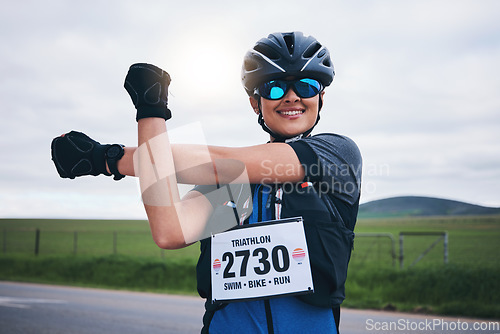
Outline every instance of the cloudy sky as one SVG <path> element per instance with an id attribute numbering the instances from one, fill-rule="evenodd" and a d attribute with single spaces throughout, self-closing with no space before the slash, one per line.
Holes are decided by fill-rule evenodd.
<path id="1" fill-rule="evenodd" d="M 167 125 L 172 129 L 203 129 L 195 135 L 214 145 L 244 146 L 266 142 L 267 136 L 258 125 L 239 79 L 242 56 L 257 40 L 272 32 L 299 30 L 314 36 L 330 49 L 336 71 L 335 81 L 327 90 L 321 121 L 315 132 L 334 132 L 347 135 L 357 142 L 364 159 L 362 202 L 401 195 L 419 195 L 453 199 L 489 206 L 500 206 L 500 40 L 499 1 L 434 0 L 430 1 L 331 1 L 216 1 L 68 1 L 0 0 L 0 39 L 0 90 L 1 112 L 0 217 L 145 218 L 136 181 L 129 177 L 119 182 L 103 176 L 72 180 L 60 179 L 50 159 L 50 143 L 53 137 L 73 129 L 83 131 L 102 143 L 119 143 L 136 146 L 135 111 L 122 84 L 129 66 L 136 62 L 149 62 L 167 70 L 173 78 L 169 103 L 174 115 Z"/>

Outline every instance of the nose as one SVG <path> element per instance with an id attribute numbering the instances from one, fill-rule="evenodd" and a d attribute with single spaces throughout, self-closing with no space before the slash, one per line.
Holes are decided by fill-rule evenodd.
<path id="1" fill-rule="evenodd" d="M 287 92 L 283 98 L 284 102 L 289 103 L 291 103 L 296 102 L 300 100 L 300 98 L 291 87 Z"/>

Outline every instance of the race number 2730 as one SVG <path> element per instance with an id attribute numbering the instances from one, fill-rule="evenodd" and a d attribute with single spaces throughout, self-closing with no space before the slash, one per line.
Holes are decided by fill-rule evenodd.
<path id="1" fill-rule="evenodd" d="M 269 257 L 269 252 L 266 248 L 260 247 L 253 250 L 251 256 L 258 259 L 259 266 L 255 266 L 252 268 L 257 275 L 265 275 L 269 273 L 272 266 L 277 273 L 286 272 L 290 266 L 289 250 L 283 245 L 277 245 L 271 249 L 271 257 Z M 243 277 L 247 276 L 247 269 L 250 256 L 250 250 L 238 250 L 233 253 L 231 252 L 225 252 L 222 256 L 222 261 L 227 263 L 223 272 L 223 278 L 231 278 L 236 277 L 236 273 L 232 271 L 235 257 L 242 257 L 239 273 L 239 277 Z"/>
<path id="2" fill-rule="evenodd" d="M 260 298 L 289 294 L 312 292 L 313 286 L 307 246 L 302 219 L 300 218 L 280 220 L 232 230 L 213 235 L 211 239 L 212 281 L 212 294 L 213 300 L 231 301 Z"/>

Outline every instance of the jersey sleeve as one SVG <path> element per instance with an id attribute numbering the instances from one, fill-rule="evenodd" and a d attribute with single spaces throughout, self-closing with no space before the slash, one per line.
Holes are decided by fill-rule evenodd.
<path id="1" fill-rule="evenodd" d="M 227 221 L 234 221 L 236 217 L 236 222 L 240 224 L 248 218 L 252 211 L 252 188 L 250 184 L 226 184 L 224 185 L 198 185 L 193 188 L 192 191 L 196 191 L 204 195 L 210 202 L 214 211 L 212 216 L 212 220 Z"/>
<path id="2" fill-rule="evenodd" d="M 196 185 L 192 190 L 192 191 L 196 191 L 204 195 L 209 201 L 214 208 L 218 206 L 223 204 L 228 199 L 219 192 L 216 191 L 220 188 L 216 185 Z"/>
<path id="3" fill-rule="evenodd" d="M 315 182 L 319 183 L 319 189 L 331 194 L 336 198 L 340 199 L 350 204 L 356 203 L 359 198 L 360 193 L 362 161 L 360 152 L 356 144 L 350 138 L 335 134 L 320 134 L 289 143 L 294 150 L 305 171 L 306 181 Z"/>

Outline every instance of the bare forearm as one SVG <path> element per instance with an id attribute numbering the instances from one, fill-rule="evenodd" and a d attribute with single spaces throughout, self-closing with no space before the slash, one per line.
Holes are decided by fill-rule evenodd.
<path id="1" fill-rule="evenodd" d="M 145 209 L 147 214 L 154 240 L 161 248 L 178 248 L 183 246 L 184 240 L 179 222 L 179 216 L 176 210 L 176 203 L 180 202 L 176 179 L 172 153 L 166 132 L 166 126 L 164 120 L 159 118 L 145 118 L 138 121 L 138 149 L 135 149 L 133 162 L 134 168 L 134 174 L 140 178 L 141 192 Z M 158 138 L 161 138 L 161 151 L 159 153 Z"/>

